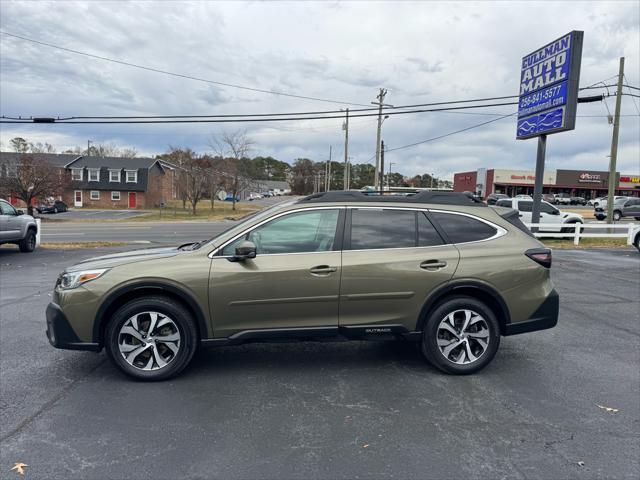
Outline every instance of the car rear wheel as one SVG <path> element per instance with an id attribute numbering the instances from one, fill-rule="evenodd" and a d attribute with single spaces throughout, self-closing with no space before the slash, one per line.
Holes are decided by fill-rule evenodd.
<path id="1" fill-rule="evenodd" d="M 116 366 L 126 374 L 141 380 L 150 381 L 165 380 L 178 374 L 189 364 L 196 350 L 198 335 L 192 316 L 181 304 L 163 297 L 145 297 L 126 304 L 116 311 L 107 327 L 105 342 L 108 355 Z"/>
<path id="2" fill-rule="evenodd" d="M 471 297 L 461 296 L 450 298 L 442 303 L 428 316 L 423 333 L 422 348 L 423 354 L 429 362 L 437 368 L 447 373 L 461 375 L 474 373 L 485 367 L 494 357 L 498 349 L 500 341 L 500 332 L 497 320 L 492 310 L 483 303 Z"/>
<path id="3" fill-rule="evenodd" d="M 24 253 L 29 253 L 34 251 L 36 246 L 36 236 L 35 232 L 31 229 L 29 229 L 24 239 L 21 240 L 18 244 L 20 251 Z"/>

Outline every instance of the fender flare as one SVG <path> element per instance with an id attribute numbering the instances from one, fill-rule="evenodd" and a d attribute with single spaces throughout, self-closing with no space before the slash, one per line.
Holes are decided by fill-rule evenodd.
<path id="1" fill-rule="evenodd" d="M 495 312 L 502 330 L 507 325 L 511 323 L 511 318 L 510 313 L 505 301 L 495 288 L 489 285 L 476 280 L 466 280 L 462 279 L 452 281 L 432 292 L 426 300 L 421 310 L 419 318 L 416 327 L 416 331 L 422 331 L 429 312 L 444 298 L 448 296 L 454 295 L 459 291 L 462 295 L 465 290 L 474 290 L 478 293 L 490 296 L 499 311 Z"/>
<path id="2" fill-rule="evenodd" d="M 130 295 L 137 290 L 150 290 L 161 294 L 166 291 L 171 297 L 177 297 L 181 299 L 187 308 L 193 312 L 201 338 L 207 338 L 209 335 L 209 331 L 207 318 L 194 296 L 182 287 L 156 280 L 142 280 L 121 286 L 109 294 L 99 307 L 94 320 L 92 334 L 93 342 L 102 345 L 103 341 L 102 335 L 105 323 L 108 319 L 105 314 L 111 309 L 116 302 L 124 296 Z"/>

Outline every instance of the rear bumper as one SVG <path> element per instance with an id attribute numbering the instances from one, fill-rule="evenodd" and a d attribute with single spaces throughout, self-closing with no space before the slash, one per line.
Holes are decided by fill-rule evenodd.
<path id="1" fill-rule="evenodd" d="M 540 306 L 529 319 L 524 321 L 508 324 L 505 327 L 504 335 L 507 336 L 525 333 L 552 328 L 557 325 L 559 312 L 559 296 L 555 289 L 554 289 Z"/>
<path id="2" fill-rule="evenodd" d="M 47 325 L 46 334 L 50 344 L 56 348 L 63 349 L 77 350 L 100 351 L 99 344 L 95 343 L 83 342 L 78 338 L 68 321 L 64 313 L 58 305 L 50 302 L 46 309 L 46 323 Z"/>

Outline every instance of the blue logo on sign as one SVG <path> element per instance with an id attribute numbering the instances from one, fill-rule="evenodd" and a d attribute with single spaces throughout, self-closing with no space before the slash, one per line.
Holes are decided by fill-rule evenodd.
<path id="1" fill-rule="evenodd" d="M 541 114 L 528 117 L 518 121 L 517 136 L 522 137 L 528 136 L 536 134 L 541 134 L 559 128 L 563 126 L 563 118 L 564 108 L 557 108 L 557 109 L 541 113 Z"/>

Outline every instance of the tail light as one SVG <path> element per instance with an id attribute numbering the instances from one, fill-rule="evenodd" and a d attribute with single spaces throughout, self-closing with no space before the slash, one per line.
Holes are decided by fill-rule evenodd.
<path id="1" fill-rule="evenodd" d="M 542 248 L 537 248 L 535 249 L 530 249 L 525 252 L 525 255 L 540 265 L 546 268 L 550 268 L 552 264 L 552 253 L 550 249 Z"/>

